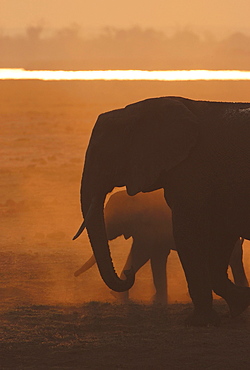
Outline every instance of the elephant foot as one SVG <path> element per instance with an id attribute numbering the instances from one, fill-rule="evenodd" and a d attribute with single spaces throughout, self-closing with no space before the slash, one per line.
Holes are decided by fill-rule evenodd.
<path id="1" fill-rule="evenodd" d="M 163 295 L 161 296 L 154 295 L 152 298 L 152 300 L 153 304 L 162 305 L 167 305 L 168 301 L 167 298 L 168 297 Z"/>
<path id="2" fill-rule="evenodd" d="M 235 318 L 246 310 L 250 304 L 250 288 L 245 287 L 241 287 L 237 289 L 241 289 L 241 293 L 242 294 L 238 295 L 237 299 L 231 300 L 231 302 L 227 300 L 228 305 L 230 310 L 230 314 L 232 318 Z"/>
<path id="3" fill-rule="evenodd" d="M 217 327 L 220 325 L 220 320 L 221 322 L 219 315 L 213 310 L 212 310 L 208 312 L 204 312 L 196 310 L 194 310 L 194 312 L 187 318 L 185 322 L 187 326 L 204 327 L 214 326 Z"/>
<path id="4" fill-rule="evenodd" d="M 124 304 L 129 302 L 129 297 L 127 293 L 125 292 L 121 292 L 123 293 L 116 292 L 112 290 L 111 289 L 110 294 L 117 299 L 120 303 Z"/>

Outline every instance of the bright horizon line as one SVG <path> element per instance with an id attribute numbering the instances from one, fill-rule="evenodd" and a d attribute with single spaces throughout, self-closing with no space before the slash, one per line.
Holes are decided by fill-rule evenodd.
<path id="1" fill-rule="evenodd" d="M 75 71 L 53 70 L 26 70 L 22 68 L 12 69 L 14 68 L 0 68 L 0 80 L 33 80 L 56 81 L 66 81 L 81 80 L 86 81 L 101 80 L 110 81 L 114 80 L 125 81 L 197 81 L 202 80 L 206 81 L 217 80 L 224 81 L 229 80 L 233 81 L 242 80 L 250 80 L 250 71 L 230 70 L 169 70 L 165 71 L 133 70 L 91 70 Z"/>

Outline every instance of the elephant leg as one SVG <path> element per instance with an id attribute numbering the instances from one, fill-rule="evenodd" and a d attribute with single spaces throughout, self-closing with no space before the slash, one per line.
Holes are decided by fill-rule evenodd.
<path id="1" fill-rule="evenodd" d="M 154 298 L 154 302 L 156 303 L 163 304 L 167 304 L 168 300 L 167 289 L 167 276 L 166 269 L 167 259 L 171 249 L 167 249 L 165 244 L 164 246 L 158 246 L 157 245 L 158 248 L 153 255 L 152 255 L 150 260 L 152 273 L 153 277 L 153 280 L 156 292 Z M 160 248 L 158 247 L 161 247 L 161 250 L 157 250 Z"/>
<path id="2" fill-rule="evenodd" d="M 225 299 L 229 307 L 232 318 L 236 316 L 243 312 L 250 304 L 250 288 L 243 286 L 238 286 L 232 283 L 229 279 L 227 273 L 229 261 L 235 245 L 237 238 L 238 237 L 230 236 L 225 237 L 225 233 L 219 236 L 217 235 L 216 239 L 212 241 L 210 253 L 210 267 L 212 287 L 213 291 L 218 295 Z"/>
<path id="3" fill-rule="evenodd" d="M 229 264 L 231 268 L 235 284 L 241 286 L 249 287 L 247 286 L 249 286 L 244 267 L 243 262 L 243 249 L 242 247 L 244 239 L 240 238 L 239 238 L 236 243 L 233 250 L 230 260 Z"/>
<path id="4" fill-rule="evenodd" d="M 126 279 L 125 271 L 128 270 L 132 267 L 135 274 L 148 260 L 149 260 L 152 252 L 151 244 L 142 240 L 136 240 L 138 241 L 133 240 L 133 243 L 125 264 L 120 275 L 121 280 L 122 279 Z M 128 302 L 129 298 L 129 291 L 121 292 L 122 293 L 113 292 L 112 290 L 112 294 L 122 302 L 124 303 Z"/>
<path id="5" fill-rule="evenodd" d="M 145 240 L 141 237 L 137 239 L 134 239 L 131 249 L 131 262 L 133 269 L 135 273 L 150 259 L 154 250 L 154 242 L 150 240 Z"/>
<path id="6" fill-rule="evenodd" d="M 179 242 L 176 242 L 176 247 L 187 281 L 189 293 L 194 306 L 194 311 L 186 320 L 187 325 L 196 326 L 219 325 L 219 318 L 212 308 L 212 290 L 209 273 L 209 266 L 206 255 L 205 257 L 201 252 L 203 240 L 194 242 L 195 248 L 190 249 L 190 248 L 179 246 Z"/>
<path id="7" fill-rule="evenodd" d="M 209 222 L 206 218 L 206 214 L 205 210 L 193 212 L 193 210 L 185 210 L 183 206 L 177 213 L 175 209 L 173 209 L 173 230 L 176 247 L 187 281 L 189 293 L 194 306 L 194 311 L 186 320 L 187 325 L 197 326 L 218 325 L 220 320 L 218 316 L 212 307 L 212 289 L 209 270 Z"/>

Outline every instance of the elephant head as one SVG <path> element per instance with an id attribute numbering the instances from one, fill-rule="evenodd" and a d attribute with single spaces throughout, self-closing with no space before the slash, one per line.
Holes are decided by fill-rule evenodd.
<path id="1" fill-rule="evenodd" d="M 98 118 L 93 130 L 87 150 L 81 184 L 81 205 L 83 216 L 85 221 L 74 238 L 78 237 L 86 226 L 90 241 L 100 273 L 104 281 L 113 291 L 125 291 L 131 288 L 134 282 L 134 274 L 132 270 L 128 271 L 126 280 L 121 280 L 115 272 L 110 254 L 105 227 L 103 209 L 106 196 L 115 187 L 126 186 L 129 195 L 134 195 L 139 192 L 145 192 L 155 190 L 163 187 L 163 178 L 176 166 L 187 158 L 196 144 L 198 134 L 196 116 L 188 108 L 181 99 L 172 97 L 173 98 L 160 98 L 150 99 L 129 105 L 124 108 L 101 114 Z"/>

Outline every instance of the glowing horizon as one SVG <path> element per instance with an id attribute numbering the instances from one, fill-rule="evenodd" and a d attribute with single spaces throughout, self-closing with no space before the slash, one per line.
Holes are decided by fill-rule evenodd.
<path id="1" fill-rule="evenodd" d="M 177 70 L 159 71 L 137 70 L 99 70 L 77 71 L 49 70 L 26 70 L 21 68 L 15 69 L 0 68 L 0 80 L 33 80 L 56 81 L 66 81 L 81 80 L 86 81 L 101 80 L 110 81 L 114 80 L 127 81 L 194 81 L 204 80 L 206 81 L 217 80 L 250 80 L 250 71 L 228 70 Z"/>

